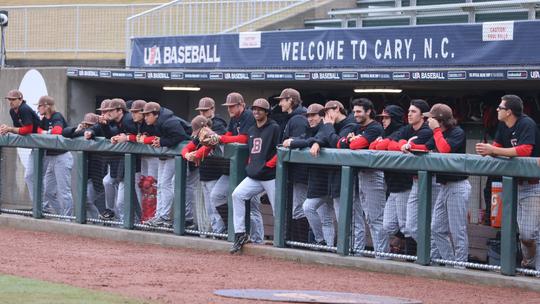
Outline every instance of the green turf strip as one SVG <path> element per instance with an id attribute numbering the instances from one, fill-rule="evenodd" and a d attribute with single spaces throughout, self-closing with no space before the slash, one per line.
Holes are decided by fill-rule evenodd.
<path id="1" fill-rule="evenodd" d="M 140 304 L 146 302 L 130 299 L 109 293 L 74 287 L 63 284 L 51 283 L 37 280 L 18 277 L 7 275 L 0 275 L 0 303 L 31 303 L 36 304 L 55 303 L 60 304 L 83 303 L 95 304 L 100 303 L 115 304 L 119 303 L 130 304 Z"/>

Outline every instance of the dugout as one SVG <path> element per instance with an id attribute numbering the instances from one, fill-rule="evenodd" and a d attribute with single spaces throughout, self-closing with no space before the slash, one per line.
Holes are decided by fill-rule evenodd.
<path id="1" fill-rule="evenodd" d="M 540 91 L 537 85 L 540 78 L 540 57 L 530 50 L 538 49 L 540 42 L 529 38 L 539 31 L 540 22 L 527 21 L 498 24 L 485 23 L 481 24 L 425 26 L 364 29 L 309 30 L 180 37 L 158 37 L 134 38 L 127 66 L 125 70 L 73 68 L 67 70 L 71 117 L 77 118 L 94 109 L 104 97 L 122 97 L 127 100 L 138 98 L 156 101 L 173 110 L 177 115 L 189 119 L 198 114 L 193 110 L 201 97 L 211 96 L 219 105 L 230 91 L 237 91 L 243 94 L 248 104 L 256 98 L 270 98 L 278 95 L 283 88 L 292 87 L 300 91 L 305 105 L 337 98 L 347 106 L 354 97 L 370 97 L 379 109 L 389 104 L 399 104 L 406 108 L 411 99 L 424 98 L 430 103 L 445 102 L 453 108 L 460 124 L 467 132 L 467 151 L 474 154 L 474 144 L 482 140 L 490 140 L 496 121 L 496 107 L 502 95 L 517 94 L 525 100 L 525 113 L 540 121 Z M 481 217 L 480 209 L 485 208 L 483 194 L 484 178 L 471 177 L 472 191 L 469 207 L 470 223 L 477 223 Z M 354 89 L 400 89 L 401 93 L 355 93 Z M 483 239 L 475 241 L 481 249 L 485 249 L 485 237 L 494 236 L 493 230 L 478 228 Z M 163 86 L 196 88 L 200 91 L 164 91 Z M 217 113 L 227 119 L 226 108 L 217 106 Z M 266 213 L 271 214 L 267 205 Z"/>

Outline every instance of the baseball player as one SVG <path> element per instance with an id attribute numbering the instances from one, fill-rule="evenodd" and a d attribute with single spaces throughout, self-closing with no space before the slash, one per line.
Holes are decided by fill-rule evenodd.
<path id="1" fill-rule="evenodd" d="M 102 180 L 105 194 L 105 210 L 101 213 L 99 217 L 104 220 L 113 220 L 116 216 L 114 211 L 116 203 L 118 188 L 118 184 L 119 164 L 122 159 L 122 157 L 118 155 L 107 153 L 102 153 L 102 155 L 105 159 L 106 173 Z M 92 126 L 84 132 L 85 139 L 89 140 L 95 138 L 99 134 L 103 135 L 105 138 L 110 139 L 116 132 L 116 125 L 108 120 L 107 113 L 110 109 L 111 99 L 104 99 L 97 111 L 101 111 L 101 114 L 98 119 L 98 124 Z"/>
<path id="2" fill-rule="evenodd" d="M 315 156 L 319 153 L 321 146 L 333 148 L 337 148 L 342 138 L 357 130 L 358 125 L 352 116 L 347 116 L 346 108 L 338 101 L 332 100 L 325 103 L 325 115 L 323 119 L 323 123 L 316 137 L 316 141 L 311 147 L 310 153 Z M 365 223 L 359 201 L 353 203 L 353 222 L 354 230 L 353 251 L 356 252 L 365 248 Z M 338 168 L 327 169 L 329 193 L 334 205 L 334 209 L 336 217 L 339 223 L 339 204 L 341 181 L 341 170 Z M 317 211 L 325 201 L 318 199 L 316 200 L 306 200 L 304 203 L 304 211 L 311 225 L 316 222 L 318 216 Z M 355 200 L 359 197 L 355 196 Z"/>
<path id="3" fill-rule="evenodd" d="M 25 135 L 38 132 L 37 130 L 39 123 L 39 118 L 36 112 L 29 106 L 23 98 L 23 94 L 18 90 L 9 90 L 4 100 L 9 101 L 10 110 L 9 113 L 14 127 L 10 127 L 5 124 L 0 125 L 0 135 L 4 135 L 10 133 L 21 135 Z M 33 160 L 33 151 L 25 165 L 25 173 L 24 177 L 29 193 L 31 200 L 33 200 L 33 177 L 34 173 Z M 47 166 L 44 163 L 44 168 Z"/>
<path id="4" fill-rule="evenodd" d="M 68 151 L 54 150 L 47 150 L 45 156 L 47 164 L 44 177 L 44 201 L 48 202 L 56 214 L 68 216 L 72 215 L 73 209 L 73 203 L 71 191 L 71 172 L 73 164 L 72 154 Z M 61 135 L 64 128 L 68 126 L 61 113 L 57 112 L 55 108 L 55 102 L 53 98 L 49 96 L 41 96 L 37 104 L 39 113 L 42 117 L 39 123 L 37 133 L 42 134 L 48 134 Z"/>
<path id="5" fill-rule="evenodd" d="M 308 183 L 305 203 L 301 204 L 303 211 L 306 206 L 316 205 L 320 203 L 321 206 L 315 211 L 317 215 L 312 212 L 308 218 L 309 224 L 314 235 L 316 245 L 327 245 L 334 246 L 335 235 L 334 220 L 332 201 L 328 191 L 328 186 L 327 170 L 317 166 L 307 166 L 307 177 Z M 324 106 L 315 103 L 310 105 L 307 109 L 306 114 L 309 125 L 306 131 L 306 134 L 298 137 L 294 137 L 284 140 L 283 146 L 293 149 L 311 147 L 316 141 L 317 136 L 320 136 L 319 131 L 323 123 L 321 114 L 324 114 Z"/>
<path id="6" fill-rule="evenodd" d="M 395 151 L 401 151 L 405 153 L 410 152 L 411 144 L 424 144 L 433 137 L 433 133 L 423 116 L 423 112 L 429 112 L 430 108 L 426 101 L 419 99 L 415 99 L 410 102 L 408 113 L 408 125 L 400 130 L 394 139 L 388 143 L 388 150 Z M 410 251 L 415 251 L 416 246 L 418 223 L 417 219 L 418 215 L 418 181 L 415 175 L 413 178 L 413 183 L 407 203 L 405 230 L 405 234 L 408 243 L 407 246 Z M 440 187 L 433 178 L 432 187 L 432 204 L 435 203 Z M 431 258 L 441 258 L 432 236 L 431 241 Z"/>
<path id="7" fill-rule="evenodd" d="M 146 124 L 150 126 L 148 135 L 141 139 L 143 143 L 152 145 L 154 147 L 172 147 L 189 138 L 189 129 L 186 130 L 185 124 L 179 117 L 173 116 L 168 117 L 166 116 L 161 117 L 161 107 L 158 103 L 152 102 L 147 102 L 144 107 L 143 113 Z M 158 181 L 157 204 L 155 217 L 144 223 L 153 226 L 159 226 L 172 227 L 171 215 L 174 192 L 175 160 L 171 157 L 160 157 L 158 167 Z"/>
<path id="8" fill-rule="evenodd" d="M 383 230 L 388 236 L 397 235 L 401 242 L 405 237 L 403 233 L 405 229 L 407 201 L 409 196 L 412 185 L 412 175 L 397 171 L 384 170 L 384 176 L 388 194 L 384 210 L 383 223 Z M 404 126 L 403 120 L 404 114 L 404 110 L 400 107 L 396 105 L 388 105 L 383 111 L 383 113 L 377 116 L 382 117 L 382 124 L 384 128 L 384 136 L 370 144 L 370 149 L 375 150 L 387 150 L 389 142 L 396 137 Z M 407 254 L 415 254 L 406 251 Z"/>
<path id="9" fill-rule="evenodd" d="M 364 211 L 371 234 L 375 252 L 388 252 L 389 246 L 389 239 L 387 234 L 383 230 L 383 221 L 384 209 L 386 198 L 386 192 L 383 172 L 379 170 L 360 169 L 358 173 L 360 206 L 355 208 L 359 214 Z M 344 137 L 341 138 L 338 144 L 338 148 L 349 148 L 353 150 L 362 149 L 367 149 L 371 143 L 383 135 L 384 130 L 381 124 L 375 120 L 376 112 L 372 101 L 366 98 L 360 98 L 352 101 L 354 118 L 359 125 L 358 129 Z"/>
<path id="10" fill-rule="evenodd" d="M 104 209 L 104 205 L 102 203 L 104 200 L 104 193 L 102 181 L 103 177 L 103 159 L 99 153 L 88 153 L 88 170 L 87 193 L 87 202 L 86 206 L 87 214 L 90 218 L 98 218 L 100 212 L 99 208 Z M 75 127 L 68 127 L 63 129 L 62 135 L 67 138 L 75 138 L 84 136 L 84 132 L 93 126 L 98 125 L 99 115 L 92 113 L 86 113 L 82 122 Z M 100 131 L 95 136 L 103 136 Z"/>
<path id="11" fill-rule="evenodd" d="M 206 166 L 206 157 L 196 158 L 197 150 L 200 144 L 200 139 L 203 139 L 211 130 L 211 121 L 202 115 L 198 115 L 191 121 L 192 131 L 191 138 L 193 139 L 182 149 L 181 154 L 187 161 L 192 162 L 195 166 L 199 167 L 201 184 L 204 190 L 205 186 L 205 180 L 214 173 L 215 176 L 215 171 Z M 208 218 L 215 216 L 212 212 L 217 212 L 215 208 L 211 208 L 211 202 L 209 198 L 210 197 L 205 197 L 205 190 L 203 193 L 203 200 L 205 213 Z M 204 223 L 198 222 L 198 227 L 204 231 L 206 231 L 208 223 Z M 217 172 L 218 176 L 220 173 L 218 170 Z M 209 191 L 206 192 L 209 196 Z M 224 232 L 222 230 L 218 233 Z M 211 225 L 211 220 L 209 224 Z"/>
<path id="12" fill-rule="evenodd" d="M 226 102 L 222 105 L 227 107 L 228 113 L 231 118 L 227 128 L 227 132 L 223 135 L 215 135 L 204 140 L 203 144 L 207 146 L 211 146 L 219 143 L 223 144 L 236 143 L 241 143 L 246 144 L 248 141 L 248 130 L 256 123 L 252 111 L 247 109 L 242 95 L 236 92 L 232 92 L 226 96 Z M 251 228 L 250 235 L 252 243 L 262 243 L 264 238 L 264 228 L 262 222 L 262 215 L 259 209 L 259 198 L 255 197 L 252 201 L 250 212 Z M 223 205 L 227 203 L 227 197 L 229 186 L 229 178 L 228 173 L 224 173 L 218 180 L 210 193 L 212 204 L 216 207 Z M 223 225 L 221 221 L 218 225 Z"/>
<path id="13" fill-rule="evenodd" d="M 120 111 L 119 109 L 107 112 L 107 115 L 116 126 L 114 133 L 115 135 L 111 137 L 111 143 L 114 144 L 130 141 L 135 143 L 147 134 L 149 128 L 145 123 L 142 111 L 146 103 L 144 100 L 136 100 L 131 103 L 130 112 Z M 142 191 L 141 187 L 147 179 L 151 184 L 156 184 L 157 172 L 157 157 L 138 156 L 136 160 L 136 167 L 135 180 L 138 180 L 136 192 L 138 202 L 135 213 L 137 218 L 141 218 L 142 208 Z M 120 220 L 123 220 L 124 200 L 124 181 L 120 180 L 118 186 L 118 192 L 116 202 L 117 213 Z M 124 167 L 122 161 L 119 166 L 119 170 L 123 171 Z M 123 172 L 119 172 L 119 176 L 123 176 Z"/>
<path id="14" fill-rule="evenodd" d="M 536 157 L 540 156 L 540 136 L 535 122 L 529 117 L 523 113 L 523 102 L 520 97 L 513 95 L 506 95 L 501 98 L 501 102 L 497 108 L 497 117 L 500 122 L 498 126 L 496 135 L 493 144 L 482 143 L 476 144 L 476 152 L 483 156 L 528 157 L 526 156 Z M 517 219 L 523 256 L 522 267 L 533 267 L 537 270 L 540 270 L 540 260 L 537 255 L 540 251 L 540 233 L 539 229 L 540 225 L 540 185 L 538 179 L 520 179 L 518 182 L 518 196 Z"/>
<path id="15" fill-rule="evenodd" d="M 199 101 L 199 105 L 196 109 L 201 114 L 192 120 L 193 133 L 196 137 L 183 149 L 182 154 L 187 160 L 196 163 L 200 163 L 199 171 L 206 213 L 209 219 L 212 232 L 217 233 L 224 233 L 226 229 L 222 219 L 211 198 L 211 192 L 215 185 L 223 174 L 228 174 L 228 162 L 226 159 L 213 157 L 209 154 L 218 145 L 204 146 L 199 142 L 207 135 L 215 134 L 222 135 L 226 132 L 226 122 L 215 114 L 215 101 L 209 97 L 204 97 Z M 199 130 L 204 129 L 204 136 L 199 136 Z"/>
<path id="16" fill-rule="evenodd" d="M 231 254 L 239 251 L 245 243 L 249 240 L 249 236 L 246 232 L 245 217 L 245 208 L 246 201 L 250 201 L 255 196 L 265 191 L 274 211 L 275 193 L 275 173 L 276 161 L 274 157 L 277 152 L 276 148 L 279 142 L 280 132 L 280 127 L 276 122 L 268 118 L 268 114 L 270 110 L 270 103 L 266 100 L 261 98 L 255 100 L 253 104 L 252 109 L 256 124 L 248 130 L 249 140 L 248 139 L 249 159 L 246 169 L 246 173 L 247 177 L 236 187 L 232 194 L 233 203 L 234 219 L 235 240 L 230 250 Z"/>
<path id="17" fill-rule="evenodd" d="M 293 202 L 292 211 L 292 220 L 290 229 L 292 234 L 291 238 L 301 240 L 307 240 L 308 235 L 307 231 L 308 223 L 303 211 L 303 204 L 307 197 L 307 165 L 291 164 L 289 168 L 289 177 L 292 184 L 292 198 Z M 302 106 L 302 102 L 300 94 L 297 90 L 290 88 L 285 88 L 276 99 L 279 100 L 279 105 L 284 113 L 286 114 L 285 118 L 281 123 L 283 128 L 281 141 L 296 137 L 304 136 L 309 125 L 305 114 L 307 110 Z"/>
<path id="18" fill-rule="evenodd" d="M 432 236 L 442 258 L 446 260 L 454 260 L 464 262 L 468 261 L 467 211 L 467 209 L 471 187 L 466 175 L 454 175 L 436 174 L 436 181 L 441 185 L 440 190 L 434 205 L 431 226 L 432 232 Z M 451 107 L 440 103 L 434 105 L 429 112 L 424 113 L 430 128 L 433 132 L 433 137 L 424 145 L 417 145 L 411 142 L 411 149 L 432 150 L 442 153 L 466 153 L 466 142 L 465 133 L 457 124 L 453 116 Z"/>
<path id="19" fill-rule="evenodd" d="M 106 119 L 109 123 L 101 126 L 104 134 L 106 138 L 110 138 L 113 145 L 119 142 L 119 136 L 125 135 L 125 133 L 131 133 L 135 132 L 136 128 L 130 113 L 128 111 L 125 101 L 119 98 L 116 98 L 111 100 L 108 107 L 101 110 L 103 115 L 105 115 Z M 116 178 L 112 178 L 113 174 L 114 173 L 110 172 L 111 179 L 106 181 L 112 183 L 112 187 L 116 188 L 116 194 L 114 206 L 114 215 L 122 222 L 124 218 L 124 185 L 123 174 L 124 168 L 122 158 L 118 156 L 118 165 L 116 174 Z"/>

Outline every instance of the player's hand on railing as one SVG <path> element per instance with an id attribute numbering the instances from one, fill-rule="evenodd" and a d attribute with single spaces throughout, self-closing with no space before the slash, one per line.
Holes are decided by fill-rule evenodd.
<path id="1" fill-rule="evenodd" d="M 310 153 L 313 157 L 317 157 L 319 155 L 320 149 L 320 145 L 318 143 L 314 143 L 310 149 Z"/>
<path id="2" fill-rule="evenodd" d="M 94 134 L 92 133 L 94 132 L 89 131 L 85 131 L 84 134 L 84 138 L 88 140 L 92 139 Z"/>
<path id="3" fill-rule="evenodd" d="M 477 153 L 483 156 L 492 155 L 494 146 L 490 144 L 486 143 L 477 143 L 475 147 Z"/>
<path id="4" fill-rule="evenodd" d="M 0 135 L 4 135 L 8 133 L 9 132 L 9 128 L 6 124 L 2 124 L 1 126 L 0 124 Z"/>
<path id="5" fill-rule="evenodd" d="M 157 148 L 161 147 L 160 144 L 160 138 L 156 136 L 152 142 L 152 146 Z"/>
<path id="6" fill-rule="evenodd" d="M 291 143 L 294 140 L 291 138 L 287 138 L 289 139 L 284 140 L 282 145 L 284 146 L 282 147 L 289 148 Z"/>

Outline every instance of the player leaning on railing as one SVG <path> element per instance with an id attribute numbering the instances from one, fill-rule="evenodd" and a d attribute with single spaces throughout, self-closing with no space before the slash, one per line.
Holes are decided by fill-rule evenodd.
<path id="1" fill-rule="evenodd" d="M 481 143 L 476 144 L 476 152 L 483 156 L 532 157 L 536 157 L 540 156 L 540 135 L 535 122 L 528 116 L 523 113 L 523 102 L 520 97 L 513 95 L 506 95 L 501 98 L 501 102 L 497 108 L 497 117 L 500 122 L 498 126 L 495 138 L 493 144 Z M 517 219 L 523 255 L 522 266 L 527 267 L 533 267 L 537 270 L 540 270 L 540 258 L 537 257 L 540 250 L 540 185 L 538 179 L 524 179 L 522 178 L 518 180 L 518 194 Z"/>
<path id="2" fill-rule="evenodd" d="M 381 170 L 363 169 L 358 169 L 358 185 L 359 199 L 356 207 L 359 213 L 364 213 L 367 222 L 372 236 L 374 250 L 377 252 L 389 252 L 389 237 L 383 230 L 383 224 L 384 208 L 386 200 L 386 194 L 384 182 L 384 175 Z M 363 149 L 367 149 L 371 143 L 383 135 L 384 130 L 381 124 L 374 119 L 376 114 L 374 105 L 372 101 L 366 98 L 360 98 L 352 101 L 353 111 L 353 116 L 358 124 L 358 128 L 354 132 L 349 134 L 345 137 L 341 138 L 338 148 L 349 148 L 353 150 Z"/>
<path id="3" fill-rule="evenodd" d="M 467 211 L 471 186 L 466 175 L 451 175 L 436 173 L 436 181 L 441 187 L 433 206 L 431 227 L 433 240 L 438 249 L 442 259 L 463 262 L 468 262 L 468 251 L 469 245 L 467 231 Z M 435 105 L 423 116 L 428 117 L 428 124 L 434 136 L 423 145 L 411 143 L 411 149 L 427 151 L 436 151 L 440 153 L 466 153 L 466 143 L 465 132 L 457 124 L 450 107 L 440 103 Z"/>
<path id="4" fill-rule="evenodd" d="M 149 102 L 145 104 L 143 112 L 146 124 L 151 127 L 149 132 L 149 136 L 145 138 L 145 143 L 157 148 L 162 147 L 172 147 L 190 138 L 188 134 L 192 131 L 184 126 L 187 125 L 179 117 L 175 116 L 166 117 L 161 115 L 161 106 L 157 103 L 153 102 Z M 154 226 L 159 226 L 172 227 L 171 213 L 174 190 L 175 162 L 174 158 L 166 156 L 159 157 L 158 172 L 158 182 L 157 205 L 155 217 L 145 223 Z M 186 215 L 186 220 L 190 219 Z"/>
<path id="5" fill-rule="evenodd" d="M 314 166 L 306 165 L 307 169 L 307 187 L 306 200 L 302 203 L 302 207 L 314 235 L 316 245 L 330 246 L 334 246 L 335 238 L 334 217 L 333 202 L 328 191 L 328 178 L 327 170 L 319 166 Z M 283 142 L 283 147 L 294 149 L 311 148 L 317 140 L 317 136 L 323 136 L 318 132 L 323 124 L 322 117 L 324 114 L 324 106 L 315 103 L 310 105 L 307 109 L 306 115 L 309 125 L 305 135 L 288 139 Z M 317 149 L 317 153 L 311 155 L 315 157 L 319 154 Z"/>
<path id="6" fill-rule="evenodd" d="M 5 98 L 5 100 L 9 102 L 10 109 L 9 113 L 14 127 L 10 127 L 5 124 L 0 125 L 0 135 L 4 135 L 10 133 L 21 135 L 25 135 L 38 132 L 37 131 L 39 123 L 39 118 L 35 111 L 29 106 L 23 98 L 23 93 L 15 89 L 9 91 Z M 34 174 L 33 155 L 32 151 L 25 166 L 25 173 L 24 178 L 27 185 L 31 200 L 33 200 L 33 178 Z M 46 167 L 44 163 L 44 170 Z"/>

